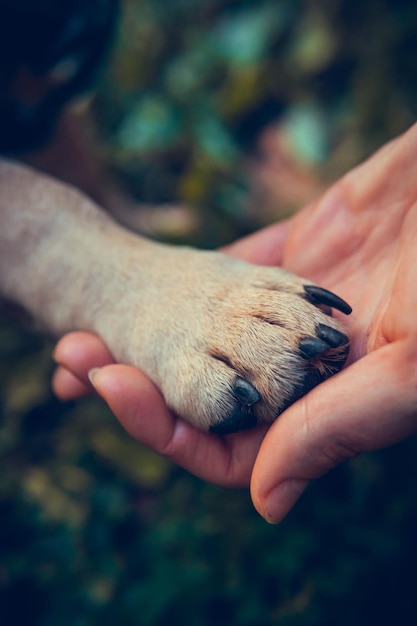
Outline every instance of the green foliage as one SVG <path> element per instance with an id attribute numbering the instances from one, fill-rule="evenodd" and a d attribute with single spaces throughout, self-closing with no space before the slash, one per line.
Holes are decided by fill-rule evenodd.
<path id="1" fill-rule="evenodd" d="M 271 528 L 254 513 L 247 491 L 226 491 L 207 485 L 151 454 L 123 433 L 103 405 L 95 400 L 62 404 L 53 399 L 49 390 L 51 345 L 4 320 L 0 328 L 0 624 L 6 626 L 157 626 L 162 625 L 319 626 L 411 623 L 417 607 L 415 597 L 416 441 L 412 441 L 388 451 L 358 459 L 314 484 L 283 524 Z M 271 102 L 305 162 L 319 164 L 329 176 L 354 163 L 411 122 L 417 105 L 415 40 L 417 11 L 411 0 L 318 1 L 125 0 L 123 21 L 115 53 L 99 85 L 95 107 L 107 160 L 138 199 L 193 201 L 200 211 L 212 210 L 201 243 L 209 246 L 236 236 L 250 227 L 245 211 L 246 181 L 242 164 L 254 134 L 268 120 Z"/>
<path id="2" fill-rule="evenodd" d="M 232 226 L 219 241 L 211 239 L 203 245 L 214 245 L 254 226 L 243 211 L 239 191 L 247 185 L 243 165 L 261 129 L 272 120 L 279 120 L 292 137 L 298 157 L 306 163 L 318 167 L 321 176 L 332 178 L 361 160 L 385 141 L 411 124 L 417 111 L 415 84 L 417 65 L 414 44 L 417 22 L 416 10 L 411 0 L 368 0 L 359 4 L 353 0 L 328 1 L 290 0 L 248 0 L 244 2 L 217 0 L 158 2 L 147 0 L 125 0 L 118 44 L 100 85 L 95 105 L 101 133 L 105 136 L 110 161 L 124 183 L 142 200 L 150 202 L 180 201 L 198 205 L 210 224 L 208 209 L 228 223 L 232 214 Z"/>

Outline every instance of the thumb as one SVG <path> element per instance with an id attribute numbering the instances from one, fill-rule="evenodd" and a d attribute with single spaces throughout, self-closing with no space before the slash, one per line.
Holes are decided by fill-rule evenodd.
<path id="1" fill-rule="evenodd" d="M 368 355 L 317 387 L 282 414 L 267 433 L 262 444 L 252 473 L 251 492 L 254 506 L 267 521 L 274 523 L 281 521 L 296 502 L 311 480 L 319 477 L 342 462 L 363 452 L 384 447 L 397 442 L 415 431 L 417 419 L 417 377 L 415 360 L 405 341 L 391 344 Z"/>

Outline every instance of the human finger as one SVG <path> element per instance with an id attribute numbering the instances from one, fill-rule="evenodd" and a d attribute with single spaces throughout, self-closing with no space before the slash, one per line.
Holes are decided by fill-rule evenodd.
<path id="1" fill-rule="evenodd" d="M 68 334 L 61 338 L 57 344 L 53 353 L 53 358 L 57 364 L 63 366 L 75 375 L 80 380 L 86 383 L 88 382 L 88 371 L 94 367 L 100 367 L 114 362 L 114 358 L 101 338 L 94 334 L 82 331 L 75 331 Z"/>
<path id="2" fill-rule="evenodd" d="M 158 390 L 148 377 L 139 370 L 130 366 L 117 364 L 108 366 L 92 372 L 91 376 L 95 389 L 107 403 L 124 428 L 135 438 L 151 449 L 203 479 L 225 486 L 248 486 L 253 463 L 265 430 L 261 428 L 224 437 L 200 431 L 172 414 Z"/>
<path id="3" fill-rule="evenodd" d="M 256 509 L 268 522 L 275 523 L 281 521 L 293 506 L 312 479 L 318 478 L 340 463 L 363 452 L 388 446 L 401 440 L 416 430 L 417 376 L 413 355 L 407 352 L 409 344 L 404 341 L 389 345 L 368 355 L 317 387 L 282 414 L 266 434 L 255 463 L 251 483 L 252 498 Z"/>
<path id="4" fill-rule="evenodd" d="M 235 257 L 254 263 L 267 266 L 280 265 L 282 260 L 285 243 L 290 227 L 290 220 L 285 220 L 272 225 L 236 241 L 223 248 L 222 251 Z"/>
<path id="5" fill-rule="evenodd" d="M 55 371 L 52 377 L 52 388 L 55 394 L 60 400 L 64 401 L 77 399 L 85 396 L 89 394 L 93 391 L 91 384 L 87 384 L 81 381 L 69 370 L 62 366 L 58 366 Z"/>
<path id="6" fill-rule="evenodd" d="M 88 378 L 88 373 L 90 369 L 112 363 L 114 359 L 102 340 L 98 336 L 85 332 L 72 332 L 60 339 L 54 350 L 53 357 L 58 366 L 52 378 L 52 388 L 59 399 L 66 400 L 79 398 L 91 393 L 93 389 Z"/>

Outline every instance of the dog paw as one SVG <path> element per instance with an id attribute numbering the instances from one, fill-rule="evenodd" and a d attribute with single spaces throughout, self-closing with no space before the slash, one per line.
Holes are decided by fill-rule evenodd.
<path id="1" fill-rule="evenodd" d="M 176 263 L 176 270 L 180 269 L 176 283 L 169 288 L 169 299 L 161 302 L 149 320 L 147 337 L 142 336 L 138 343 L 148 354 L 147 361 L 138 363 L 161 388 L 168 404 L 177 414 L 200 428 L 223 434 L 270 423 L 290 405 L 319 383 L 340 370 L 345 363 L 349 350 L 349 340 L 343 326 L 332 317 L 332 308 L 348 315 L 352 310 L 346 302 L 334 294 L 280 269 L 258 267 L 215 253 L 193 253 L 187 263 Z"/>

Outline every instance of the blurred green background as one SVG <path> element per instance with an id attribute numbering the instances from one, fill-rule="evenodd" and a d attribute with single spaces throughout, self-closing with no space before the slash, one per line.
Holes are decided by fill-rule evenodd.
<path id="1" fill-rule="evenodd" d="M 100 402 L 59 403 L 50 392 L 52 344 L 4 317 L 0 326 L 0 626 L 136 626 L 229 624 L 247 626 L 289 625 L 316 626 L 415 623 L 417 607 L 415 561 L 417 443 L 413 440 L 385 451 L 356 459 L 311 486 L 299 504 L 280 526 L 269 526 L 255 514 L 247 491 L 226 491 L 204 483 L 148 452 L 127 436 Z M 290 0 L 233 2 L 224 0 L 125 0 L 119 34 L 93 103 L 102 157 L 114 177 L 140 202 L 160 204 L 174 202 L 190 205 L 191 221 L 180 221 L 167 209 L 156 231 L 160 238 L 194 241 L 211 248 L 290 212 L 334 178 L 414 122 L 417 106 L 417 5 L 409 0 Z M 276 170 L 276 179 L 287 186 L 284 194 L 264 172 L 262 146 L 257 139 L 269 124 L 270 147 L 278 162 L 283 145 L 276 139 L 285 135 L 291 176 Z"/>

